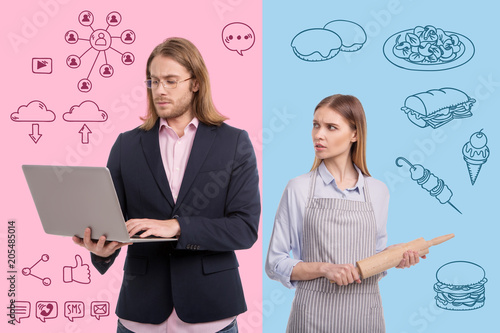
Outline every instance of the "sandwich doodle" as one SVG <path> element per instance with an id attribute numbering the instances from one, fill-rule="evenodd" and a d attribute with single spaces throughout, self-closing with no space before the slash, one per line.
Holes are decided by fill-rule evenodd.
<path id="1" fill-rule="evenodd" d="M 476 100 L 458 89 L 445 87 L 440 89 L 432 89 L 428 91 L 415 94 L 407 97 L 401 110 L 405 112 L 409 120 L 417 126 L 423 128 L 430 126 L 433 128 L 437 128 L 446 124 L 454 119 L 462 119 L 472 116 L 471 109 Z"/>

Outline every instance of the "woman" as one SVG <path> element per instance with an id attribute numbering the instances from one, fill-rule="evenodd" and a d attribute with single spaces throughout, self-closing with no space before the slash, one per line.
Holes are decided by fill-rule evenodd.
<path id="1" fill-rule="evenodd" d="M 312 136 L 315 153 L 315 160 L 311 172 L 291 180 L 286 187 L 277 212 L 266 263 L 266 272 L 270 278 L 280 281 L 289 288 L 297 287 L 286 332 L 386 332 L 378 284 L 382 274 L 377 275 L 361 281 L 353 263 L 385 249 L 387 240 L 386 225 L 389 197 L 388 189 L 382 182 L 370 177 L 366 163 L 366 122 L 363 108 L 357 97 L 346 95 L 333 95 L 322 100 L 317 106 L 314 113 Z M 419 261 L 418 252 L 408 250 L 397 268 L 409 267 Z M 289 254 L 292 250 L 293 258 Z"/>

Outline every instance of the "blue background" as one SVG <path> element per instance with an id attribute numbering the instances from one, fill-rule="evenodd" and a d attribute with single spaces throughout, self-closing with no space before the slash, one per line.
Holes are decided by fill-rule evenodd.
<path id="1" fill-rule="evenodd" d="M 393 270 L 380 282 L 387 332 L 463 332 L 496 326 L 499 304 L 498 264 L 495 247 L 499 241 L 498 195 L 499 183 L 497 175 L 500 148 L 498 132 L 500 92 L 500 80 L 498 20 L 499 5 L 492 1 L 478 1 L 464 5 L 451 1 L 402 1 L 263 1 L 263 133 L 263 229 L 264 261 L 272 230 L 274 216 L 284 188 L 289 180 L 310 170 L 314 156 L 311 138 L 311 127 L 314 107 L 322 98 L 337 93 L 356 95 L 361 100 L 367 116 L 368 128 L 367 160 L 370 173 L 387 184 L 391 194 L 388 222 L 389 244 L 407 242 L 422 236 L 427 240 L 444 234 L 455 233 L 456 237 L 443 245 L 431 248 L 427 260 L 410 269 Z M 386 59 L 382 51 L 383 43 L 395 33 L 419 26 L 431 25 L 467 36 L 475 45 L 475 54 L 469 62 L 457 68 L 441 71 L 410 71 L 395 66 Z M 443 264 L 458 260 L 470 261 L 483 267 L 487 275 L 485 307 L 469 311 L 450 311 L 437 308 L 433 286 L 436 282 L 436 272 Z M 331 60 L 313 63 L 301 60 L 295 56 L 290 45 L 294 36 L 303 30 L 323 27 L 326 23 L 340 19 L 353 21 L 363 27 L 368 37 L 367 41 L 359 51 L 348 54 L 341 52 Z M 453 121 L 437 129 L 417 127 L 408 120 L 401 108 L 409 95 L 443 87 L 451 87 L 461 90 L 477 101 L 472 108 L 473 117 Z M 263 283 L 263 308 L 264 332 L 285 332 L 294 292 L 264 276 Z M 459 214 L 449 205 L 440 203 L 410 179 L 407 167 L 397 168 L 394 160 L 400 156 L 422 165 L 444 180 L 454 194 L 450 201 L 464 214 Z M 486 134 L 491 155 L 482 168 L 474 186 L 472 186 L 461 149 L 473 133 L 482 130 Z"/>

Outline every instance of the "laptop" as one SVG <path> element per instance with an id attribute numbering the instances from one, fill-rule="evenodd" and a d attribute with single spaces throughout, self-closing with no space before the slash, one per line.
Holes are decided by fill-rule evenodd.
<path id="1" fill-rule="evenodd" d="M 128 242 L 143 242 L 176 241 L 176 238 L 149 237 L 141 238 L 137 235 L 130 237 L 127 231 L 125 222 L 109 170 L 105 167 L 60 166 L 44 165 L 21 165 L 45 233 L 64 236 L 76 236 L 83 238 L 84 230 L 89 226 L 92 230 L 92 239 L 98 239 L 101 235 L 105 235 L 109 241 Z"/>

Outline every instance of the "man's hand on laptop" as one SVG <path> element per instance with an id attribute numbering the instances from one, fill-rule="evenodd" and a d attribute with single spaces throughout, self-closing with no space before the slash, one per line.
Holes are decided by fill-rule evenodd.
<path id="1" fill-rule="evenodd" d="M 179 222 L 175 219 L 164 220 L 146 219 L 131 219 L 126 222 L 127 229 L 131 237 L 141 231 L 144 232 L 139 236 L 142 238 L 153 236 L 167 238 L 179 237 L 181 232 Z"/>
<path id="2" fill-rule="evenodd" d="M 91 228 L 86 228 L 84 233 L 84 237 L 83 239 L 76 236 L 72 238 L 75 243 L 85 248 L 96 255 L 105 258 L 110 256 L 117 250 L 122 247 L 127 245 L 131 245 L 133 243 L 122 243 L 114 241 L 106 241 L 106 237 L 104 235 L 100 237 L 97 241 L 91 239 Z"/>

